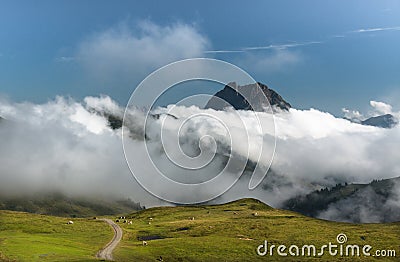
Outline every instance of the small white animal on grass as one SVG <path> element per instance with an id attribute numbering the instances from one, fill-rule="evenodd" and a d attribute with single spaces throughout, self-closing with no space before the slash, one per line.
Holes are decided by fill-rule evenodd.
<path id="1" fill-rule="evenodd" d="M 142 241 L 142 245 L 145 246 L 147 246 L 147 242 L 146 241 Z"/>
<path id="2" fill-rule="evenodd" d="M 67 224 L 74 224 L 74 222 L 72 221 L 68 221 Z"/>

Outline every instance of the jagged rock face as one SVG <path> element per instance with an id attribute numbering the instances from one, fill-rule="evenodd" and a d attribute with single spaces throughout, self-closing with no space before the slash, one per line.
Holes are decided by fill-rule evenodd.
<path id="1" fill-rule="evenodd" d="M 209 108 L 217 110 L 222 110 L 228 107 L 232 107 L 237 110 L 243 110 L 264 111 L 268 104 L 265 103 L 265 99 L 260 92 L 261 92 L 257 85 L 259 86 L 270 104 L 273 108 L 277 108 L 283 110 L 289 110 L 292 106 L 287 102 L 277 93 L 274 90 L 270 89 L 265 85 L 261 83 L 239 86 L 233 82 L 225 86 L 224 89 L 216 93 L 208 102 L 205 108 Z M 244 97 L 244 96 L 248 97 L 251 102 L 251 106 L 249 103 Z"/>
<path id="2" fill-rule="evenodd" d="M 366 125 L 379 127 L 386 128 L 391 128 L 397 125 L 397 121 L 394 116 L 390 114 L 385 114 L 387 115 L 383 115 L 369 118 L 361 122 L 361 124 Z"/>

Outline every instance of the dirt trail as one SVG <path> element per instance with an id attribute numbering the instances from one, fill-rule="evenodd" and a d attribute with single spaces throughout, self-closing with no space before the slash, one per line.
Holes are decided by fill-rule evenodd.
<path id="1" fill-rule="evenodd" d="M 112 253 L 122 238 L 123 232 L 120 226 L 115 223 L 110 219 L 101 219 L 101 220 L 106 222 L 107 223 L 113 228 L 114 232 L 114 236 L 112 240 L 101 250 L 97 253 L 96 257 L 98 258 L 112 261 L 113 259 Z"/>

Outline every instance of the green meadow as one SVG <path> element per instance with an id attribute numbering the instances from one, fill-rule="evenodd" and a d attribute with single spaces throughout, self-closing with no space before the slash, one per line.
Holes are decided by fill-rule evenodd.
<path id="1" fill-rule="evenodd" d="M 99 249 L 109 242 L 113 235 L 112 229 L 104 222 L 91 219 L 75 218 L 74 219 L 40 215 L 20 212 L 6 211 L 0 211 L 0 261 L 86 261 L 95 260 L 95 256 Z M 72 220 L 75 224 L 67 225 L 68 220 Z"/>
<path id="2" fill-rule="evenodd" d="M 330 242 L 337 245 L 336 236 L 340 233 L 346 234 L 348 239 L 347 244 L 372 245 L 371 253 L 378 249 L 395 250 L 397 257 L 393 258 L 330 256 L 326 250 L 322 261 L 397 261 L 400 254 L 400 223 L 380 224 L 353 224 L 332 222 L 310 218 L 293 212 L 274 209 L 256 200 L 244 199 L 223 205 L 207 206 L 156 207 L 130 214 L 126 218 L 132 221 L 132 225 L 125 223 L 118 223 L 124 230 L 123 240 L 114 252 L 114 260 L 119 261 L 156 261 L 161 257 L 165 261 L 316 261 L 322 257 L 279 257 L 275 252 L 273 256 L 258 256 L 255 249 L 267 240 L 270 245 L 312 245 L 318 248 Z M 68 218 L 63 218 L 8 211 L 0 211 L 0 260 L 11 261 L 96 261 L 95 254 L 112 238 L 113 232 L 107 224 L 101 221 L 90 219 L 73 219 L 74 225 L 67 225 Z M 148 245 L 143 245 L 144 240 Z"/>
<path id="3" fill-rule="evenodd" d="M 148 209 L 131 215 L 133 225 L 121 224 L 125 232 L 122 242 L 113 255 L 117 261 L 155 261 L 161 255 L 164 261 L 290 261 L 316 260 L 319 258 L 301 257 L 281 257 L 276 254 L 272 256 L 258 256 L 255 249 L 266 240 L 271 244 L 279 245 L 283 244 L 288 247 L 293 244 L 300 246 L 308 244 L 318 247 L 331 242 L 336 245 L 336 236 L 340 233 L 345 233 L 348 238 L 347 244 L 370 245 L 375 249 L 395 249 L 399 254 L 400 236 L 400 223 L 382 224 L 365 224 L 361 225 L 332 222 L 310 218 L 293 212 L 274 209 L 256 200 L 250 199 L 245 199 L 226 204 L 213 206 L 173 207 L 162 207 Z M 330 257 L 326 251 L 323 260 L 352 261 L 397 261 L 398 258 L 352 257 Z M 147 246 L 143 246 L 143 239 L 147 242 Z"/>

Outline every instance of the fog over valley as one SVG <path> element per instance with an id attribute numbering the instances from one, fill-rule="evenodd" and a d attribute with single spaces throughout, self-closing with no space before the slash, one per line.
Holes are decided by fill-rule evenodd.
<path id="1" fill-rule="evenodd" d="M 165 175 L 182 182 L 193 183 L 209 179 L 218 174 L 225 167 L 228 156 L 236 156 L 239 160 L 248 158 L 249 162 L 238 182 L 225 194 L 212 201 L 212 203 L 226 202 L 243 197 L 255 197 L 274 207 L 281 207 L 289 199 L 341 183 L 369 183 L 374 180 L 396 177 L 400 175 L 400 154 L 397 148 L 400 138 L 399 126 L 385 128 L 363 125 L 315 109 L 303 110 L 294 109 L 278 110 L 274 113 L 275 129 L 263 129 L 264 134 L 257 128 L 249 111 L 223 111 L 171 105 L 154 109 L 146 125 L 146 131 L 143 130 L 145 116 L 140 109 L 131 108 L 123 126 L 129 134 L 132 148 L 146 142 L 154 163 L 165 171 Z M 124 108 L 107 96 L 87 97 L 81 103 L 71 98 L 59 97 L 44 104 L 18 103 L 3 99 L 0 104 L 0 136 L 1 140 L 0 155 L 0 193 L 8 195 L 20 195 L 30 193 L 59 191 L 70 196 L 83 196 L 98 195 L 128 198 L 147 206 L 171 205 L 151 195 L 139 185 L 132 175 L 125 160 L 122 144 L 122 129 L 113 124 L 123 119 Z M 191 171 L 172 164 L 162 148 L 160 129 L 162 125 L 163 129 L 164 140 L 171 141 L 182 121 L 189 115 L 207 113 L 224 120 L 225 129 L 213 118 L 203 117 L 186 123 L 179 133 L 179 143 L 186 154 L 196 156 L 201 151 L 216 155 L 208 165 L 198 170 Z M 268 148 L 273 146 L 268 138 L 276 133 L 276 151 L 268 175 L 255 190 L 249 190 L 248 185 L 254 163 L 267 166 L 270 161 L 256 158 L 260 141 Z M 238 128 L 237 115 L 245 122 L 251 138 L 245 147 L 231 147 L 231 141 L 241 141 L 240 132 L 234 132 Z M 319 215 L 323 218 L 341 220 L 334 211 L 340 204 L 350 206 L 349 200 L 362 206 L 359 199 L 354 196 L 331 206 Z M 371 102 L 371 116 L 389 112 L 398 120 L 399 112 L 392 112 L 391 107 L 383 103 Z M 400 205 L 398 192 L 393 192 L 383 203 L 393 208 Z M 137 152 L 139 169 L 151 178 L 153 169 L 140 160 L 140 155 L 147 152 Z M 269 121 L 271 113 L 255 112 L 261 121 Z M 377 211 L 368 222 L 380 221 L 380 215 Z M 193 194 L 207 195 L 207 192 L 193 192 Z M 365 207 L 362 212 L 374 212 Z M 213 139 L 200 139 L 206 135 Z M 234 175 L 235 170 L 227 170 Z M 163 125 L 166 118 L 168 125 Z"/>

